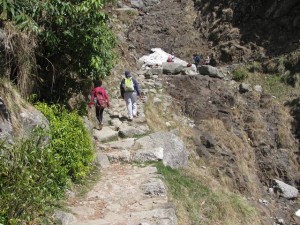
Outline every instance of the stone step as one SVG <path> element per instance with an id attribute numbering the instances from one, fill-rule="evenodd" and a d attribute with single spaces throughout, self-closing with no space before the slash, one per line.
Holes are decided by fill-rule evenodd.
<path id="1" fill-rule="evenodd" d="M 174 207 L 168 203 L 166 189 L 161 177 L 157 172 L 156 168 L 152 166 L 140 167 L 127 164 L 112 164 L 109 168 L 102 170 L 101 179 L 87 194 L 84 200 L 74 203 L 68 207 L 71 213 L 76 217 L 69 225 L 101 225 L 108 224 L 113 225 L 130 224 L 134 225 L 143 224 L 164 224 L 177 225 Z"/>

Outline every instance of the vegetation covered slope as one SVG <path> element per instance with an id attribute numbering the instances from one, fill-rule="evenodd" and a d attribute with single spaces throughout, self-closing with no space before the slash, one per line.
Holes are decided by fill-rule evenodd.
<path id="1" fill-rule="evenodd" d="M 2 42 L 1 47 L 1 75 L 10 79 L 18 85 L 23 95 L 27 97 L 34 91 L 39 97 L 47 99 L 51 101 L 65 100 L 67 96 L 74 92 L 78 91 L 83 82 L 89 79 L 95 79 L 107 76 L 112 67 L 115 56 L 113 51 L 116 41 L 107 24 L 108 18 L 106 14 L 101 11 L 105 1 L 99 0 L 96 1 L 92 0 L 63 1 L 59 0 L 51 1 L 13 1 L 5 0 L 0 3 L 1 21 L 1 38 Z"/>

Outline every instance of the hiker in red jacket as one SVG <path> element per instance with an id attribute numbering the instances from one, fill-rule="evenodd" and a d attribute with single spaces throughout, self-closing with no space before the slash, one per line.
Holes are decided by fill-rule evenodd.
<path id="1" fill-rule="evenodd" d="M 92 91 L 91 96 L 91 100 L 90 105 L 93 104 L 95 105 L 96 116 L 99 122 L 99 129 L 101 130 L 103 126 L 103 113 L 105 108 L 108 107 L 108 108 L 110 107 L 110 103 L 108 95 L 106 91 L 102 86 L 102 81 L 100 80 L 98 80 L 94 82 L 95 87 Z"/>

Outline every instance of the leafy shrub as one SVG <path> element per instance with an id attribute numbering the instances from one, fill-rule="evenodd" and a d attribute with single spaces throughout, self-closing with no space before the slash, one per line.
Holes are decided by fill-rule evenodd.
<path id="1" fill-rule="evenodd" d="M 263 71 L 262 64 L 259 62 L 255 61 L 254 60 L 250 66 L 249 71 L 253 73 L 256 72 L 262 72 Z"/>
<path id="2" fill-rule="evenodd" d="M 49 146 L 43 147 L 41 145 L 43 134 L 36 131 L 31 139 L 21 141 L 20 143 L 12 147 L 5 146 L 2 142 L 0 156 L 0 213 L 0 223 L 7 224 L 23 224 L 24 221 L 32 221 L 45 211 L 54 201 L 63 195 L 63 191 L 67 185 L 69 180 L 66 169 L 61 164 L 61 163 Z"/>
<path id="3" fill-rule="evenodd" d="M 40 103 L 35 106 L 46 116 L 50 124 L 51 148 L 61 162 L 62 166 L 66 168 L 68 174 L 72 179 L 73 181 L 77 181 L 87 175 L 91 168 L 91 163 L 94 158 L 93 147 L 91 139 L 82 119 L 74 112 L 68 112 L 65 108 L 58 105 L 54 105 L 50 106 L 50 107 L 43 103 Z"/>
<path id="4" fill-rule="evenodd" d="M 46 131 L 36 130 L 30 139 L 20 141 L 20 143 L 13 146 L 8 146 L 0 142 L 0 223 L 14 225 L 23 224 L 27 221 L 34 221 L 34 224 L 44 224 L 36 220 L 48 210 L 55 201 L 64 195 L 64 191 L 69 185 L 71 180 L 77 181 L 87 175 L 91 168 L 91 163 L 93 159 L 93 146 L 89 135 L 81 118 L 75 113 L 70 113 L 63 107 L 55 105 L 49 107 L 45 104 L 40 103 L 35 106 L 42 111 L 50 122 L 50 130 Z"/>
<path id="5" fill-rule="evenodd" d="M 117 55 L 115 49 L 117 42 L 114 34 L 109 27 L 109 17 L 103 11 L 104 4 L 110 2 L 105 0 L 53 0 L 49 1 L 31 0 L 2 0 L 0 3 L 0 17 L 5 34 L 6 32 L 4 50 L 0 55 L 4 62 L 5 68 L 0 68 L 6 71 L 12 71 L 10 79 L 18 85 L 20 91 L 24 97 L 28 97 L 32 92 L 34 86 L 40 89 L 45 88 L 46 91 L 40 91 L 41 94 L 40 99 L 49 99 L 55 102 L 65 100 L 65 96 L 60 96 L 68 91 L 73 93 L 82 90 L 78 85 L 83 81 L 89 79 L 96 79 L 103 78 L 108 75 L 113 67 Z M 51 88 L 51 96 L 44 96 Z M 35 81 L 39 85 L 33 85 Z M 70 93 L 65 94 L 68 97 Z"/>
<path id="6" fill-rule="evenodd" d="M 236 81 L 241 81 L 245 80 L 248 76 L 248 72 L 245 68 L 241 67 L 239 67 L 233 71 L 232 75 L 233 75 L 232 79 Z"/>

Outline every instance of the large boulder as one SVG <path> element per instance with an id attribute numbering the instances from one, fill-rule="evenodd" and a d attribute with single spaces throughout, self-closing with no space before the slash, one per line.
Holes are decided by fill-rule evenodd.
<path id="1" fill-rule="evenodd" d="M 19 115 L 19 122 L 21 123 L 22 131 L 22 137 L 29 137 L 29 134 L 35 129 L 39 127 L 40 128 L 45 129 L 49 129 L 49 123 L 45 116 L 39 111 L 33 107 L 29 107 L 21 109 L 21 111 Z"/>
<path id="2" fill-rule="evenodd" d="M 280 193 L 281 191 L 283 197 L 287 199 L 296 199 L 298 196 L 298 192 L 297 188 L 296 188 L 281 181 L 276 179 L 274 179 L 274 180 L 276 184 L 275 188 L 280 190 Z"/>
<path id="3" fill-rule="evenodd" d="M 166 74 L 170 74 L 175 75 L 181 73 L 185 67 L 181 64 L 173 62 L 163 62 L 162 65 L 163 69 L 163 73 Z"/>
<path id="4" fill-rule="evenodd" d="M 8 111 L 3 99 L 0 96 L 0 123 L 1 121 L 0 130 L 0 140 L 6 140 L 6 139 L 10 140 L 12 137 L 13 129 L 9 112 Z"/>
<path id="5" fill-rule="evenodd" d="M 131 5 L 137 8 L 142 8 L 155 5 L 160 3 L 160 0 L 131 0 Z"/>
<path id="6" fill-rule="evenodd" d="M 172 133 L 168 132 L 156 132 L 144 137 L 137 140 L 135 144 L 139 145 L 140 149 L 144 149 L 144 154 L 147 149 L 149 152 L 154 151 L 153 155 L 157 155 L 157 150 L 161 148 L 163 149 L 162 158 L 162 160 L 165 166 L 169 166 L 172 168 L 178 168 L 187 166 L 188 162 L 188 154 L 184 143 L 179 137 Z"/>
<path id="7" fill-rule="evenodd" d="M 208 65 L 203 65 L 199 67 L 198 68 L 198 72 L 203 75 L 207 75 L 211 77 L 224 79 L 224 75 L 215 67 Z"/>
<path id="8" fill-rule="evenodd" d="M 49 123 L 45 116 L 39 111 L 33 107 L 24 103 L 25 107 L 19 106 L 18 111 L 12 112 L 13 109 L 10 109 L 2 98 L 0 98 L 0 119 L 1 123 L 0 128 L 0 140 L 8 141 L 12 143 L 14 139 L 19 138 L 28 138 L 36 128 L 49 129 Z"/>

